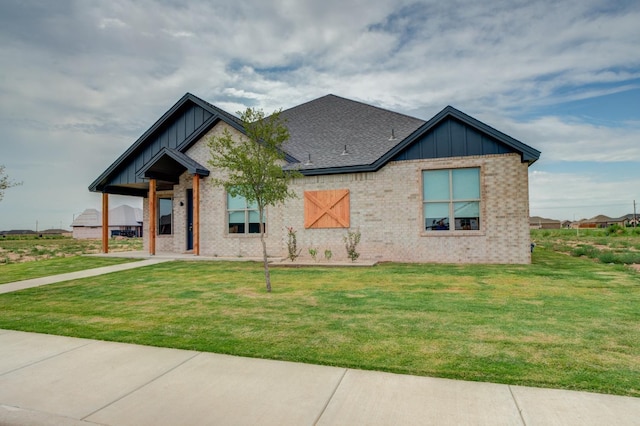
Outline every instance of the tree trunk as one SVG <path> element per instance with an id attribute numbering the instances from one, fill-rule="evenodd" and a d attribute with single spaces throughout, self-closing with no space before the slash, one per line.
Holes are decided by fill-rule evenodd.
<path id="1" fill-rule="evenodd" d="M 267 292 L 271 292 L 271 288 L 270 275 L 268 264 L 267 251 L 266 242 L 264 238 L 264 227 L 263 210 L 264 208 L 259 206 L 260 233 L 263 252 L 264 271 L 265 275 L 266 288 Z"/>

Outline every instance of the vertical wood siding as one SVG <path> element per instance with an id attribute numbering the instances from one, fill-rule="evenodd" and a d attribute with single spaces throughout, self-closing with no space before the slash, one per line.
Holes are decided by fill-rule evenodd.
<path id="1" fill-rule="evenodd" d="M 483 155 L 505 154 L 513 151 L 509 147 L 485 135 L 455 119 L 450 118 L 442 122 L 430 132 L 394 157 L 394 161 L 429 159 Z"/>
<path id="2" fill-rule="evenodd" d="M 213 115 L 199 106 L 191 104 L 173 121 L 168 123 L 157 131 L 150 142 L 137 153 L 136 157 L 122 168 L 120 170 L 109 183 L 110 185 L 140 183 L 144 181 L 137 176 L 138 172 L 164 147 L 176 149 L 182 146 L 194 132 L 198 131 L 205 122 Z"/>

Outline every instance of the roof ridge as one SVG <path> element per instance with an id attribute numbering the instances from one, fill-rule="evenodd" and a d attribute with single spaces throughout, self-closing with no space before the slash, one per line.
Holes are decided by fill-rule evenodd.
<path id="1" fill-rule="evenodd" d="M 417 120 L 425 124 L 427 120 L 422 119 L 417 117 L 402 113 L 389 109 L 367 103 L 364 101 L 351 99 L 331 93 L 324 95 L 307 101 L 281 111 L 283 112 L 290 111 L 309 104 L 320 100 L 326 98 L 334 98 L 351 103 L 360 105 L 369 108 L 374 109 L 390 114 L 407 118 L 414 120 Z"/>
<path id="2" fill-rule="evenodd" d="M 314 98 L 300 104 L 295 105 L 286 109 L 283 109 L 281 112 L 283 113 L 303 106 L 327 97 L 336 95 L 328 94 L 318 97 L 319 98 Z"/>
<path id="3" fill-rule="evenodd" d="M 421 118 L 413 116 L 380 106 L 367 103 L 367 102 L 363 101 L 346 98 L 338 95 L 333 94 L 329 94 L 325 96 L 332 96 L 350 102 L 359 104 L 364 106 L 382 111 L 386 113 L 390 113 L 396 115 L 401 116 L 412 119 L 422 121 L 420 122 L 424 122 L 428 121 Z"/>

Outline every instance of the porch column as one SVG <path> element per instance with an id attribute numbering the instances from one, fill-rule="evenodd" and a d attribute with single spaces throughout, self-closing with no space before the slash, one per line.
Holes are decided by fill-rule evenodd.
<path id="1" fill-rule="evenodd" d="M 196 173 L 193 178 L 193 255 L 199 256 L 200 252 L 199 247 L 199 203 L 200 195 L 199 197 L 200 176 Z"/>
<path id="2" fill-rule="evenodd" d="M 102 252 L 107 254 L 109 250 L 109 216 L 108 193 L 104 192 L 102 194 Z"/>
<path id="3" fill-rule="evenodd" d="M 149 234 L 149 255 L 156 255 L 156 249 L 155 245 L 156 241 L 156 214 L 157 210 L 156 203 L 156 179 L 150 179 L 149 184 L 149 226 L 148 230 Z"/>

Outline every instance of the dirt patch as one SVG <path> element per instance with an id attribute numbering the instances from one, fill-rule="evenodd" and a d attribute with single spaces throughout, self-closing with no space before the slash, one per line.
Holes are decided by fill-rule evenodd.
<path id="1" fill-rule="evenodd" d="M 70 237 L 60 238 L 45 238 L 33 237 L 31 238 L 17 238 L 0 240 L 0 263 L 4 264 L 11 263 L 21 263 L 44 259 L 49 259 L 55 257 L 65 257 L 84 254 L 93 254 L 101 252 L 101 240 L 75 240 Z M 110 251 L 115 252 L 142 250 L 142 239 L 127 239 L 121 238 L 110 240 Z"/>

